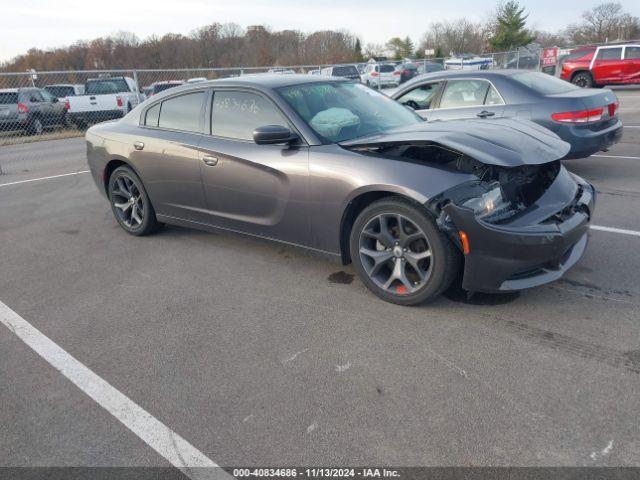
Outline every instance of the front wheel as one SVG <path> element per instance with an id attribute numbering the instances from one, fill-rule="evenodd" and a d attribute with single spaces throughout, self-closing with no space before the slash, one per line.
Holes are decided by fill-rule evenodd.
<path id="1" fill-rule="evenodd" d="M 122 166 L 114 170 L 110 177 L 108 187 L 108 195 L 114 215 L 119 224 L 127 233 L 138 236 L 143 236 L 155 232 L 159 226 L 154 209 L 139 177 L 130 167 Z"/>
<path id="2" fill-rule="evenodd" d="M 358 216 L 352 228 L 350 240 L 350 251 L 354 266 L 360 278 L 371 291 L 384 300 L 401 305 L 414 305 L 432 300 L 449 287 L 456 276 L 460 265 L 460 254 L 452 243 L 422 208 L 400 197 L 391 197 L 373 203 Z"/>
<path id="3" fill-rule="evenodd" d="M 582 88 L 592 88 L 594 84 L 593 79 L 590 73 L 586 72 L 578 72 L 573 78 L 571 83 Z"/>

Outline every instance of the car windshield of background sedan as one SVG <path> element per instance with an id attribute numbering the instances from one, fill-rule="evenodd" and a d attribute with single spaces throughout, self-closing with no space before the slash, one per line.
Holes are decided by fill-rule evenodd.
<path id="1" fill-rule="evenodd" d="M 424 121 L 419 116 L 386 96 L 360 84 L 350 83 L 327 82 L 289 86 L 278 89 L 283 98 L 296 112 L 320 137 L 329 142 L 339 142 L 388 131 L 395 128 L 418 123 Z"/>
<path id="2" fill-rule="evenodd" d="M 543 95 L 550 95 L 563 93 L 580 88 L 568 82 L 541 72 L 526 72 L 515 74 L 511 77 L 516 81 L 526 86 Z"/>

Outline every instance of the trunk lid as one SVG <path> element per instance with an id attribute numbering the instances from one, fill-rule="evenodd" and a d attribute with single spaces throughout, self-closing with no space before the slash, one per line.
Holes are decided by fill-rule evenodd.
<path id="1" fill-rule="evenodd" d="M 561 159 L 570 151 L 570 145 L 562 140 L 554 133 L 530 121 L 506 119 L 486 119 L 480 120 L 470 119 L 420 123 L 387 132 L 342 142 L 340 146 L 352 150 L 366 150 L 407 145 L 436 145 L 462 153 L 484 164 L 505 167 L 517 167 L 525 165 L 540 165 Z"/>

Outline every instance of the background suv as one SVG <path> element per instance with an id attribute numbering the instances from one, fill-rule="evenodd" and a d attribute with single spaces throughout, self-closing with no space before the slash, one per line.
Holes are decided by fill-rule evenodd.
<path id="1" fill-rule="evenodd" d="M 45 90 L 37 88 L 15 88 L 13 89 L 0 89 L 0 131 L 24 130 L 31 134 L 41 134 L 46 126 L 53 125 L 66 125 L 66 112 L 65 103 L 61 102 L 54 96 Z"/>
<path id="2" fill-rule="evenodd" d="M 561 78 L 581 87 L 587 88 L 613 84 L 640 84 L 640 44 L 592 46 L 574 50 L 561 61 Z"/>
<path id="3" fill-rule="evenodd" d="M 394 86 L 398 86 L 400 82 L 400 72 L 396 71 L 394 65 L 390 64 L 368 64 L 364 72 L 361 76 L 361 82 L 371 87 Z"/>

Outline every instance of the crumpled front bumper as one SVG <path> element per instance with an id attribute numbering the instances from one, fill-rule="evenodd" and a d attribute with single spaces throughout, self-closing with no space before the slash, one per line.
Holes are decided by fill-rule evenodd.
<path id="1" fill-rule="evenodd" d="M 551 213 L 548 217 L 529 224 L 518 222 L 514 224 L 494 225 L 479 220 L 470 209 L 459 207 L 450 202 L 443 210 L 449 215 L 457 230 L 466 232 L 469 244 L 469 252 L 465 257 L 463 288 L 470 291 L 489 292 L 500 292 L 520 290 L 534 287 L 557 280 L 579 260 L 585 251 L 588 239 L 587 233 L 595 202 L 595 189 L 581 178 L 564 172 L 567 177 L 554 187 L 559 191 L 565 188 L 569 178 L 578 185 L 573 201 L 564 204 L 554 213 L 553 191 L 543 196 L 528 210 Z"/>

